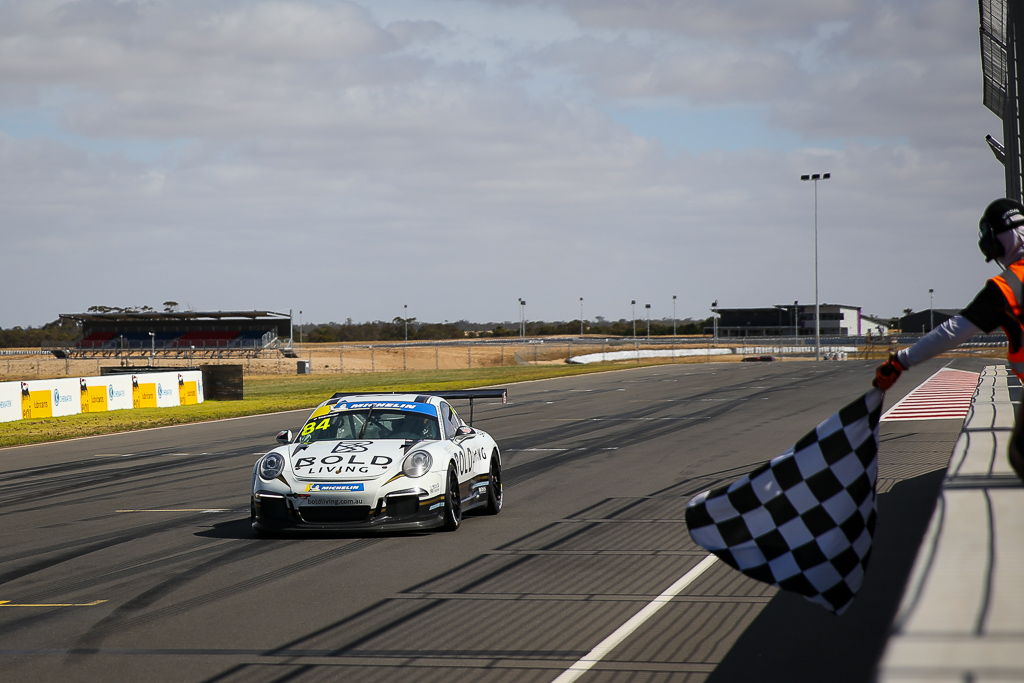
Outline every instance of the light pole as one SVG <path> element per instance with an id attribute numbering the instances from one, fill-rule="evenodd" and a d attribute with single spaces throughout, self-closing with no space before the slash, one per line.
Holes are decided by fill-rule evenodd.
<path id="1" fill-rule="evenodd" d="M 676 305 L 677 299 L 677 295 L 672 295 L 673 317 L 673 337 L 676 337 L 677 327 Z"/>
<path id="2" fill-rule="evenodd" d="M 633 332 L 632 335 L 635 340 L 636 336 L 636 320 L 635 311 L 636 299 L 631 300 L 632 312 L 632 328 Z"/>
<path id="3" fill-rule="evenodd" d="M 520 305 L 520 315 L 521 319 L 520 330 L 520 335 L 523 339 L 525 336 L 525 309 L 526 301 L 519 297 L 518 301 Z"/>
<path id="4" fill-rule="evenodd" d="M 404 338 L 407 343 L 408 340 L 408 321 L 407 308 L 408 310 L 407 304 L 403 304 L 403 310 L 404 332 Z"/>
<path id="5" fill-rule="evenodd" d="M 152 367 L 154 363 L 155 355 L 155 331 L 149 331 L 148 333 L 151 338 L 151 350 L 149 366 Z"/>
<path id="6" fill-rule="evenodd" d="M 650 337 L 650 315 L 651 303 L 645 304 L 646 314 L 646 325 L 647 327 L 646 336 L 649 341 Z"/>
<path id="7" fill-rule="evenodd" d="M 712 302 L 713 320 L 713 339 L 717 342 L 717 308 L 718 304 L 717 299 Z"/>
<path id="8" fill-rule="evenodd" d="M 797 341 L 799 340 L 799 313 L 798 300 L 794 300 L 793 307 L 793 316 L 794 336 Z"/>
<path id="9" fill-rule="evenodd" d="M 584 334 L 583 304 L 584 298 L 579 296 L 580 312 L 580 337 L 582 338 Z"/>
<path id="10" fill-rule="evenodd" d="M 818 278 L 818 240 L 817 217 L 817 185 L 819 180 L 828 180 L 831 176 L 829 172 L 819 173 L 801 175 L 801 181 L 813 181 L 814 187 L 814 268 L 815 290 L 815 348 L 816 360 L 820 360 L 821 355 L 820 336 L 820 312 Z"/>
<path id="11" fill-rule="evenodd" d="M 930 288 L 928 289 L 930 299 L 929 308 L 930 319 L 929 326 L 929 330 L 934 329 L 934 320 L 933 301 L 933 297 L 934 289 Z"/>

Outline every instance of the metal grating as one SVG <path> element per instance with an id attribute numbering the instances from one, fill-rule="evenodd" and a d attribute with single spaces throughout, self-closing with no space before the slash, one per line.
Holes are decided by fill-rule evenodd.
<path id="1" fill-rule="evenodd" d="M 1006 0 L 979 0 L 980 16 L 981 53 L 983 77 L 983 104 L 1002 119 L 1005 109 L 1007 90 L 1006 9 Z"/>

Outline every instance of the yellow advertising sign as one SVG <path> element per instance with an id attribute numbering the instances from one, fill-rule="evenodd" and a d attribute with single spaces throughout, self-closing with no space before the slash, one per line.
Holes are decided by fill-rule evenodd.
<path id="1" fill-rule="evenodd" d="M 27 394 L 23 392 L 22 406 L 24 419 L 40 418 L 52 416 L 52 393 L 48 390 L 42 390 L 38 391 L 32 391 Z"/>
<path id="2" fill-rule="evenodd" d="M 198 403 L 198 382 L 194 381 L 187 381 L 179 384 L 179 389 L 180 405 L 193 405 Z"/>
<path id="3" fill-rule="evenodd" d="M 81 395 L 81 408 L 83 413 L 107 412 L 108 408 L 108 387 L 104 385 L 99 386 L 84 386 Z"/>
<path id="4" fill-rule="evenodd" d="M 157 407 L 157 387 L 156 383 L 152 383 L 142 384 L 133 384 L 133 408 L 153 408 Z"/>

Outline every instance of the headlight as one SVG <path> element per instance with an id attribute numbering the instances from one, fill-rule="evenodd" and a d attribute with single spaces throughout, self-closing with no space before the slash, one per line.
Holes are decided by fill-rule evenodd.
<path id="1" fill-rule="evenodd" d="M 285 460 L 280 454 L 272 452 L 264 456 L 260 462 L 258 468 L 260 477 L 265 480 L 272 480 L 281 474 L 284 468 Z"/>
<path id="2" fill-rule="evenodd" d="M 417 450 L 407 455 L 403 463 L 403 473 L 407 476 L 413 478 L 422 476 L 428 472 L 432 465 L 432 457 L 427 451 Z"/>

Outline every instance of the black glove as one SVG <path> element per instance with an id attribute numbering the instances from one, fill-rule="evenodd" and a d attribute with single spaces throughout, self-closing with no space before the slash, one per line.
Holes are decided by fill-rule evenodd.
<path id="1" fill-rule="evenodd" d="M 872 383 L 874 387 L 887 391 L 897 380 L 905 369 L 897 359 L 896 354 L 891 354 L 888 360 L 876 368 L 875 377 Z"/>

